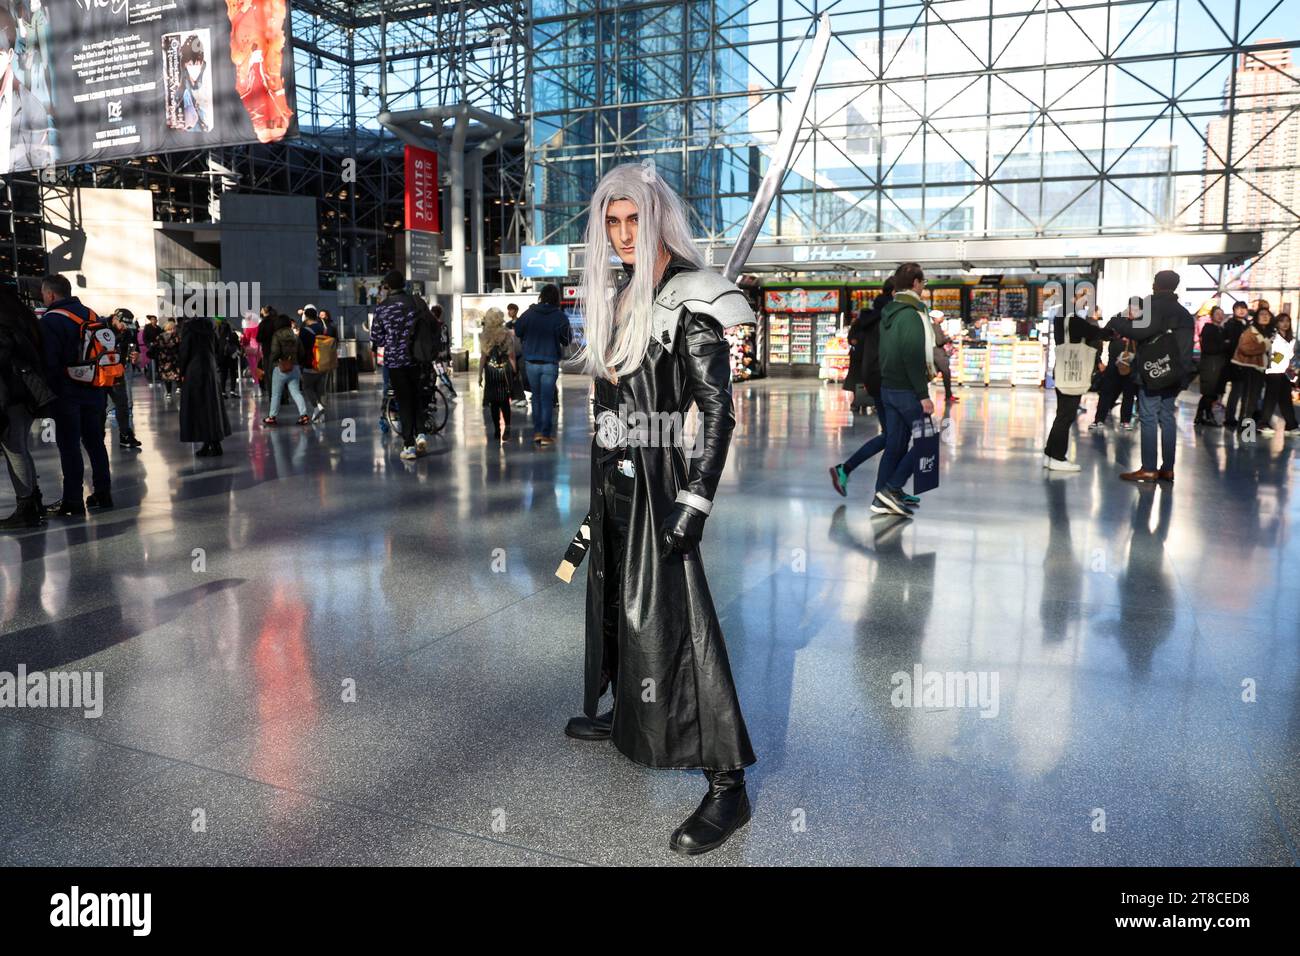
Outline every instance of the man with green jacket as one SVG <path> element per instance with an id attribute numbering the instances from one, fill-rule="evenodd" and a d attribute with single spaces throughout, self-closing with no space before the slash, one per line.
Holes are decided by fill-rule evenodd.
<path id="1" fill-rule="evenodd" d="M 903 263 L 893 276 L 895 298 L 883 311 L 879 345 L 884 423 L 887 441 L 880 465 L 879 488 L 871 506 L 872 513 L 910 516 L 919 499 L 904 494 L 903 487 L 914 469 L 914 452 L 911 446 L 912 426 L 923 417 L 933 414 L 934 406 L 929 396 L 929 382 L 933 375 L 933 334 L 921 296 L 927 281 L 918 263 Z"/>

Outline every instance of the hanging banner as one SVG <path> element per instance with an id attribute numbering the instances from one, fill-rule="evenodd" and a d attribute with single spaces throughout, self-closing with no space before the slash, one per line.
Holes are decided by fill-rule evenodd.
<path id="1" fill-rule="evenodd" d="M 406 144 L 405 151 L 405 229 L 440 233 L 438 166 L 438 158 L 435 152 Z"/>
<path id="2" fill-rule="evenodd" d="M 186 149 L 256 142 L 268 143 L 297 135 L 289 18 L 285 0 L 0 0 L 0 174 Z"/>

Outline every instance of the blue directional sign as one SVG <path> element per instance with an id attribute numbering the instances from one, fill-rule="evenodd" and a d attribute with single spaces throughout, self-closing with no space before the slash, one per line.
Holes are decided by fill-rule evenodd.
<path id="1" fill-rule="evenodd" d="M 541 245 L 539 246 L 523 246 L 521 252 L 521 276 L 526 277 L 538 278 L 549 277 L 566 277 L 569 273 L 569 250 L 567 245 Z"/>

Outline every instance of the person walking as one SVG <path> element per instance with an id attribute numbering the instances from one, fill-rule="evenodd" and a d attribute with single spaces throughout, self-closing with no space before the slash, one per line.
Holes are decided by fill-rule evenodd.
<path id="1" fill-rule="evenodd" d="M 938 309 L 930 311 L 929 317 L 933 325 L 934 341 L 934 359 L 933 364 L 942 376 L 946 404 L 956 403 L 961 400 L 953 395 L 952 386 L 949 350 L 952 341 L 943 327 L 944 313 Z"/>
<path id="2" fill-rule="evenodd" d="M 110 464 L 104 441 L 107 397 L 106 389 L 74 379 L 70 373 L 72 367 L 81 365 L 84 359 L 81 350 L 83 325 L 98 318 L 72 294 L 70 281 L 63 275 L 48 275 L 42 280 L 41 296 L 46 309 L 40 321 L 46 378 L 57 394 L 52 409 L 63 476 L 61 499 L 45 509 L 48 517 L 85 517 L 87 508 L 108 509 L 113 507 Z M 84 476 L 83 447 L 91 463 L 93 492 L 84 498 Z"/>
<path id="3" fill-rule="evenodd" d="M 880 349 L 880 326 L 884 308 L 894 300 L 892 278 L 886 280 L 881 292 L 872 303 L 869 309 L 863 310 L 858 321 L 858 375 L 860 384 L 864 387 L 876 409 L 880 430 L 876 435 L 869 439 L 847 460 L 829 468 L 833 487 L 842 497 L 846 497 L 849 477 L 857 468 L 884 450 L 887 442 L 887 417 L 884 412 L 881 390 Z M 904 494 L 903 499 L 909 506 L 919 504 L 919 497 Z M 882 470 L 878 470 L 875 490 L 879 491 L 885 476 Z"/>
<path id="4" fill-rule="evenodd" d="M 893 273 L 894 299 L 883 309 L 880 338 L 881 395 L 886 444 L 879 466 L 876 492 L 871 507 L 872 513 L 911 516 L 916 498 L 906 499 L 903 488 L 914 468 L 914 450 L 910 447 L 913 425 L 934 412 L 934 405 L 929 396 L 929 383 L 935 374 L 933 330 L 921 298 L 926 282 L 923 270 L 917 263 L 904 263 Z"/>
<path id="5" fill-rule="evenodd" d="M 230 319 L 221 318 L 216 321 L 215 332 L 216 359 L 219 377 L 219 392 L 222 397 L 236 397 L 238 393 L 236 388 L 239 377 L 239 371 L 242 354 L 240 335 L 235 330 Z"/>
<path id="6" fill-rule="evenodd" d="M 1198 368 L 1201 396 L 1194 420 L 1194 426 L 1220 427 L 1213 413 L 1214 405 L 1220 393 L 1219 388 L 1223 375 L 1223 369 L 1229 359 L 1223 326 L 1226 320 L 1226 315 L 1221 307 L 1216 306 L 1211 309 L 1210 320 L 1201 328 L 1199 340 L 1201 358 Z"/>
<path id="7" fill-rule="evenodd" d="M 148 367 L 151 386 L 157 386 L 159 382 L 159 376 L 154 347 L 163 330 L 159 325 L 158 316 L 149 314 L 146 318 L 146 324 L 141 331 L 141 338 L 144 349 L 143 355 Z"/>
<path id="8" fill-rule="evenodd" d="M 1178 395 L 1191 380 L 1193 368 L 1192 360 L 1195 320 L 1178 299 L 1176 292 L 1182 278 L 1172 270 L 1157 272 L 1143 319 L 1131 319 L 1126 316 L 1116 317 L 1111 324 L 1116 333 L 1139 342 L 1138 369 L 1143 377 L 1138 403 L 1141 428 L 1141 462 L 1139 469 L 1121 474 L 1123 480 L 1138 482 L 1173 481 L 1177 441 L 1176 420 Z M 1158 352 L 1143 348 L 1144 344 L 1158 350 L 1157 338 L 1167 347 Z M 1162 385 L 1170 377 L 1173 384 Z"/>
<path id="9" fill-rule="evenodd" d="M 522 342 L 517 331 L 517 323 L 519 316 L 519 308 L 517 303 L 507 303 L 507 311 L 504 326 L 511 335 L 512 356 L 516 372 L 512 378 L 512 404 L 517 407 L 528 408 L 531 386 L 526 377 Z"/>
<path id="10" fill-rule="evenodd" d="M 394 270 L 385 275 L 381 290 L 383 301 L 376 307 L 370 333 L 372 345 L 384 348 L 383 362 L 397 403 L 403 449 L 398 457 L 412 461 L 427 450 L 428 437 L 422 433 L 416 434 L 420 407 L 420 366 L 412 352 L 412 344 L 416 329 L 416 323 L 421 314 L 414 297 L 406 291 L 406 281 L 402 272 Z M 431 322 L 433 313 L 427 312 Z"/>
<path id="11" fill-rule="evenodd" d="M 108 391 L 119 436 L 119 448 L 128 451 L 137 450 L 143 446 L 135 437 L 133 423 L 133 404 L 131 391 L 132 377 L 130 371 L 138 354 L 138 346 L 134 329 L 134 317 L 129 309 L 117 309 L 110 318 L 109 324 L 114 333 L 116 350 L 121 357 L 124 368 L 124 375 Z"/>
<path id="12" fill-rule="evenodd" d="M 302 425 L 310 424 L 310 418 L 307 414 L 305 401 L 300 388 L 301 372 L 299 361 L 299 341 L 291 319 L 286 315 L 276 315 L 274 330 L 267 355 L 272 372 L 272 383 L 270 393 L 269 415 L 263 419 L 263 425 L 274 426 L 278 425 L 278 411 L 286 386 L 299 414 L 297 424 Z"/>
<path id="13" fill-rule="evenodd" d="M 274 378 L 273 372 L 274 362 L 270 359 L 272 342 L 278 327 L 277 322 L 279 317 L 275 309 L 269 305 L 263 305 L 260 310 L 260 317 L 255 338 L 258 344 L 262 361 L 261 390 L 263 397 L 269 396 Z M 276 411 L 273 407 L 272 414 Z"/>
<path id="14" fill-rule="evenodd" d="M 218 372 L 218 336 L 212 320 L 196 316 L 183 322 L 180 337 L 179 364 L 182 371 L 180 419 L 180 438 L 182 442 L 201 443 L 197 456 L 219 456 L 223 453 L 222 442 L 231 432 Z"/>
<path id="15" fill-rule="evenodd" d="M 1236 349 L 1231 361 L 1235 368 L 1235 379 L 1227 410 L 1226 426 L 1228 420 L 1233 421 L 1238 429 L 1245 428 L 1248 421 L 1258 423 L 1258 413 L 1262 398 L 1266 371 L 1269 365 L 1269 350 L 1274 332 L 1271 311 L 1266 307 L 1261 307 L 1256 312 L 1238 339 Z"/>
<path id="16" fill-rule="evenodd" d="M 323 419 L 325 411 L 324 398 L 324 375 L 317 368 L 316 339 L 325 334 L 325 328 L 313 306 L 309 306 L 303 310 L 303 316 L 299 331 L 299 353 L 302 370 L 301 387 L 311 413 L 311 420 L 315 422 Z"/>
<path id="17" fill-rule="evenodd" d="M 160 336 L 156 339 L 154 348 L 156 356 L 158 375 L 165 389 L 165 403 L 170 403 L 173 392 L 179 382 L 180 377 L 179 354 L 180 341 L 175 321 L 168 319 Z"/>
<path id="18" fill-rule="evenodd" d="M 484 315 L 484 328 L 480 342 L 479 383 L 483 391 L 483 405 L 491 419 L 493 438 L 501 441 L 508 441 L 511 418 L 511 401 L 514 379 L 517 374 L 512 337 L 505 327 L 503 315 L 499 309 L 489 308 Z"/>
<path id="19" fill-rule="evenodd" d="M 40 328 L 37 318 L 9 284 L 0 284 L 0 452 L 4 457 L 16 499 L 15 511 L 0 522 L 0 530 L 9 531 L 40 527 L 43 509 L 35 462 L 31 452 L 31 427 L 37 412 L 51 404 L 55 396 L 46 379 Z"/>
<path id="20" fill-rule="evenodd" d="M 560 306 L 560 291 L 557 285 L 547 283 L 540 291 L 538 302 L 527 309 L 516 323 L 516 333 L 521 338 L 527 377 L 532 389 L 533 442 L 542 447 L 553 445 L 554 419 L 560 363 L 564 349 L 572 341 L 572 330 L 568 317 Z"/>
<path id="21" fill-rule="evenodd" d="M 1258 435 L 1269 437 L 1276 433 L 1272 427 L 1272 419 L 1275 411 L 1282 416 L 1287 436 L 1300 435 L 1292 399 L 1293 377 L 1292 365 L 1296 349 L 1290 314 L 1283 313 L 1278 315 L 1274 324 L 1275 332 L 1270 343 L 1269 358 L 1270 362 L 1265 375 L 1263 407 L 1259 419 Z"/>
<path id="22" fill-rule="evenodd" d="M 1056 387 L 1056 405 L 1054 417 L 1045 443 L 1043 464 L 1050 472 L 1077 473 L 1082 469 L 1079 464 L 1068 459 L 1070 432 L 1077 421 L 1083 395 L 1067 395 Z M 1086 306 L 1086 289 L 1076 295 L 1076 308 L 1066 315 L 1058 315 L 1052 319 L 1054 341 L 1057 346 L 1082 343 L 1094 348 L 1112 337 L 1111 327 L 1103 328 L 1088 319 L 1089 312 Z M 1089 352 L 1090 369 L 1096 369 L 1096 356 Z"/>

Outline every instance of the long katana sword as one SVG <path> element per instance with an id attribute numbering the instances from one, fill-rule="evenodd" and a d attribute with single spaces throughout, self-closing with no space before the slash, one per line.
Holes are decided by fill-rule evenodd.
<path id="1" fill-rule="evenodd" d="M 809 57 L 789 105 L 792 122 L 787 122 L 780 136 L 770 165 L 755 195 L 753 204 L 722 272 L 727 279 L 734 282 L 741 272 L 761 229 L 790 163 L 799 133 L 802 127 L 817 79 L 825 59 L 831 36 L 830 13 L 822 13 Z"/>

